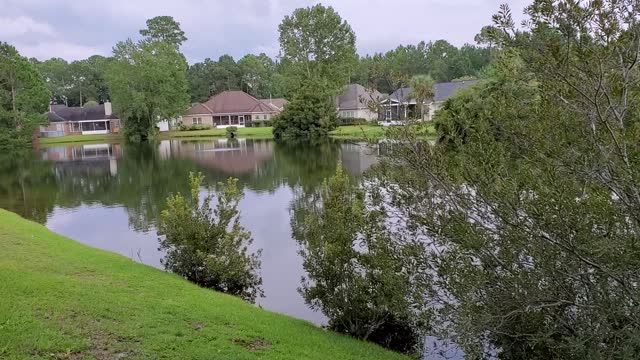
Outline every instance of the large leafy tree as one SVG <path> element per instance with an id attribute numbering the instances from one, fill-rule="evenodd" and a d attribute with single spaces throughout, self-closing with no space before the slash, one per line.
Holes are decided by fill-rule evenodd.
<path id="1" fill-rule="evenodd" d="M 136 44 L 130 40 L 118 43 L 114 48 L 113 53 L 114 60 L 109 68 L 108 79 L 115 110 L 124 121 L 124 128 L 131 139 L 144 139 L 153 134 L 156 123 L 161 120 L 175 117 L 179 115 L 188 107 L 189 101 L 186 72 L 188 66 L 185 58 L 179 51 L 175 42 L 159 40 L 158 35 L 154 33 Z"/>
<path id="2" fill-rule="evenodd" d="M 282 52 L 282 61 L 286 66 L 289 86 L 291 91 L 295 92 L 306 83 L 313 82 L 319 91 L 324 91 L 332 95 L 336 95 L 349 80 L 349 76 L 357 64 L 357 56 L 355 46 L 355 35 L 350 25 L 339 16 L 332 7 L 326 7 L 319 4 L 312 7 L 296 9 L 291 15 L 285 17 L 279 27 L 279 39 Z"/>
<path id="3" fill-rule="evenodd" d="M 181 46 L 187 39 L 184 32 L 180 27 L 180 23 L 176 21 L 170 16 L 158 16 L 146 21 L 147 28 L 140 30 L 140 34 L 145 37 L 148 41 L 161 42 L 171 44 L 177 47 Z"/>
<path id="4" fill-rule="evenodd" d="M 46 118 L 44 114 L 47 110 L 50 94 L 44 81 L 33 65 L 26 58 L 21 56 L 14 47 L 6 43 L 0 43 L 0 148 L 4 151 L 29 145 L 35 127 L 46 122 Z"/>
<path id="5" fill-rule="evenodd" d="M 640 353 L 640 252 L 636 243 L 640 235 L 640 153 L 637 146 L 640 100 L 638 59 L 640 52 L 639 2 L 614 0 L 589 2 L 536 0 L 527 9 L 529 20 L 524 28 L 516 28 L 507 7 L 503 7 L 493 26 L 483 32 L 501 52 L 487 78 L 477 89 L 467 90 L 449 100 L 436 119 L 443 142 L 431 147 L 408 129 L 398 129 L 398 141 L 380 169 L 399 217 L 409 220 L 409 228 L 425 233 L 425 257 L 420 259 L 435 285 L 430 295 L 439 313 L 441 335 L 451 337 L 472 357 L 499 357 L 507 359 L 637 358 Z"/>

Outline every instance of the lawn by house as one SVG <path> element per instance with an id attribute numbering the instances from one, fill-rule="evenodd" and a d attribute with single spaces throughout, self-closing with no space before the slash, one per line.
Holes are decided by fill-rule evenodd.
<path id="1" fill-rule="evenodd" d="M 233 297 L 198 287 L 178 277 L 135 262 L 122 256 L 89 247 L 54 233 L 44 227 L 0 209 L 0 340 L 0 359 L 75 359 L 86 358 L 109 359 L 123 358 L 152 359 L 406 359 L 401 355 L 389 352 L 375 345 L 332 333 L 306 322 L 260 309 Z"/>
<path id="2" fill-rule="evenodd" d="M 376 139 L 384 137 L 385 131 L 385 127 L 364 125 L 356 125 L 352 126 L 343 126 L 333 130 L 330 134 L 331 137 L 342 139 L 351 139 L 355 140 L 362 139 Z M 102 141 L 105 142 L 116 141 L 122 138 L 120 134 L 98 134 L 94 135 L 75 135 L 40 139 L 40 144 L 44 146 L 51 145 L 60 145 L 70 143 L 98 142 Z M 212 137 L 226 137 L 226 129 L 213 128 L 213 129 L 190 131 L 172 131 L 160 133 L 160 139 L 181 138 Z M 257 139 L 273 139 L 272 127 L 250 127 L 248 128 L 238 128 L 238 136 L 242 138 Z"/>

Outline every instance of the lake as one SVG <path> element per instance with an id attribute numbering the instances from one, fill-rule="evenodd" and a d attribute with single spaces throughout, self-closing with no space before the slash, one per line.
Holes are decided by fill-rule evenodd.
<path id="1" fill-rule="evenodd" d="M 255 249 L 263 249 L 261 273 L 265 295 L 257 304 L 267 309 L 320 324 L 325 322 L 324 316 L 308 308 L 297 290 L 304 275 L 296 241 L 292 239 L 290 221 L 292 204 L 317 188 L 325 178 L 333 174 L 339 161 L 353 177 L 358 177 L 376 161 L 376 152 L 366 145 L 347 142 L 330 141 L 312 146 L 279 144 L 265 140 L 246 140 L 207 139 L 194 141 L 184 140 L 167 140 L 154 144 L 104 144 L 53 146 L 34 151 L 33 157 L 24 159 L 6 158 L 0 160 L 0 206 L 45 225 L 52 230 L 90 246 L 118 253 L 138 262 L 161 268 L 156 227 L 160 212 L 164 209 L 167 196 L 177 192 L 188 194 L 188 172 L 202 171 L 209 185 L 236 176 L 245 196 L 240 205 L 242 223 L 253 235 Z"/>

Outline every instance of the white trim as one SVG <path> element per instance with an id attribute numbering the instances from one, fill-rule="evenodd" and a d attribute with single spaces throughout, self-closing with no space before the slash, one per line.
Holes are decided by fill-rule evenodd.
<path id="1" fill-rule="evenodd" d="M 113 119 L 99 119 L 97 120 L 89 120 L 71 121 L 68 122 L 72 123 L 79 123 L 96 122 L 109 122 Z M 115 120 L 114 118 L 113 120 Z"/>
<path id="2" fill-rule="evenodd" d="M 86 135 L 101 134 L 107 134 L 111 132 L 108 130 L 95 130 L 93 131 L 82 131 L 82 135 Z"/>

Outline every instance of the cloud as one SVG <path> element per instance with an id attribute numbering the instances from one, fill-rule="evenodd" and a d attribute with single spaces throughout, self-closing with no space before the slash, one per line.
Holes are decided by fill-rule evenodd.
<path id="1" fill-rule="evenodd" d="M 26 35 L 36 35 L 46 37 L 53 37 L 56 33 L 51 26 L 47 23 L 35 21 L 34 19 L 24 16 L 20 16 L 15 18 L 4 17 L 0 17 L 0 38 L 14 38 Z"/>
<path id="2" fill-rule="evenodd" d="M 33 45 L 27 44 L 15 44 L 16 47 L 21 55 L 29 58 L 34 57 L 42 60 L 54 57 L 61 57 L 68 61 L 85 59 L 93 55 L 109 55 L 110 51 L 103 48 L 81 45 L 60 41 L 52 41 L 48 42 L 41 42 Z"/>
<path id="3" fill-rule="evenodd" d="M 264 52 L 271 56 L 279 54 L 278 26 L 284 16 L 292 13 L 295 8 L 315 5 L 320 0 L 185 0 L 181 1 L 159 0 L 112 0 L 108 2 L 93 0 L 76 1 L 72 0 L 0 0 L 0 8 L 4 10 L 0 20 L 0 38 L 32 53 L 48 58 L 53 56 L 71 59 L 94 49 L 105 55 L 117 41 L 139 37 L 138 30 L 144 27 L 147 19 L 160 15 L 171 15 L 178 21 L 189 39 L 182 48 L 190 63 L 208 58 L 215 59 L 227 53 L 237 59 L 248 53 Z M 420 41 L 445 39 L 456 45 L 472 42 L 481 27 L 490 23 L 492 15 L 504 0 L 322 0 L 323 4 L 331 6 L 350 24 L 356 33 L 358 51 L 361 55 L 390 50 L 401 44 L 415 44 Z M 511 5 L 516 21 L 520 21 L 523 5 L 531 0 L 505 0 Z M 60 46 L 57 50 L 50 45 L 53 39 Z"/>

